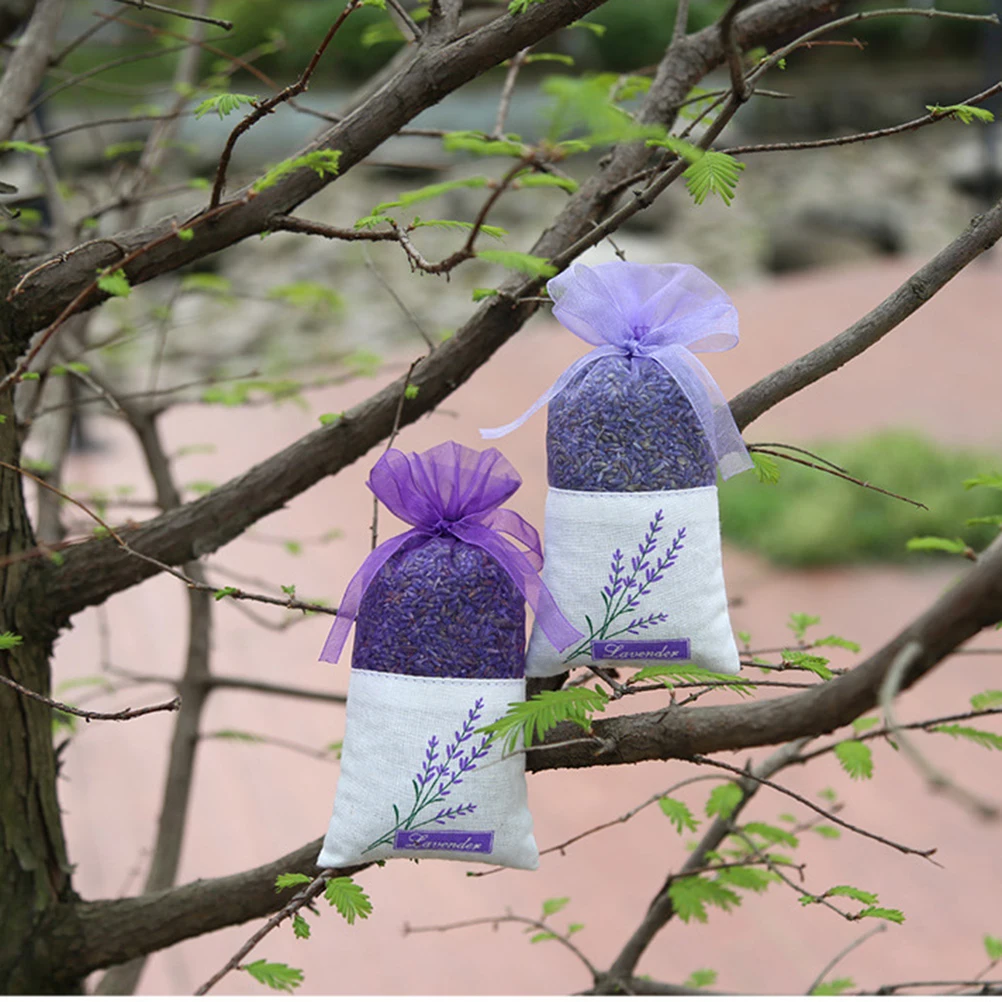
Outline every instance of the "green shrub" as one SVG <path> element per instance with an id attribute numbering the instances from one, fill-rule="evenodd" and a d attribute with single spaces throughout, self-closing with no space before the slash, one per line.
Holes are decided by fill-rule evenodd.
<path id="1" fill-rule="evenodd" d="M 816 444 L 811 450 L 840 465 L 858 478 L 927 504 L 928 511 L 820 472 L 778 459 L 782 476 L 777 485 L 762 484 L 749 472 L 724 484 L 720 492 L 722 531 L 726 541 L 761 554 L 779 565 L 814 566 L 876 561 L 918 561 L 930 558 L 905 551 L 906 541 L 915 536 L 961 537 L 977 551 L 991 541 L 997 530 L 989 526 L 966 527 L 965 519 L 1002 512 L 1000 492 L 986 489 L 965 490 L 961 482 L 977 474 L 1002 468 L 998 455 L 950 449 L 910 431 L 888 431 L 850 442 Z"/>

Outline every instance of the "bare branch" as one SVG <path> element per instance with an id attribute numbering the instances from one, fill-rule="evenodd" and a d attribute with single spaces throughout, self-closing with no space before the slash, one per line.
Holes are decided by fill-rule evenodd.
<path id="1" fill-rule="evenodd" d="M 969 264 L 996 243 L 1002 235 L 1002 200 L 986 212 L 975 218 L 965 231 L 916 272 L 880 304 L 859 320 L 824 344 L 760 380 L 729 401 L 737 426 L 742 429 L 777 404 L 839 368 L 871 347 L 905 320 Z"/>
<path id="2" fill-rule="evenodd" d="M 26 113 L 25 109 L 32 95 L 41 83 L 49 69 L 49 59 L 55 44 L 57 32 L 65 10 L 65 0 L 38 0 L 24 34 L 7 63 L 0 85 L 0 141 L 10 140 L 16 126 Z"/>
<path id="3" fill-rule="evenodd" d="M 101 712 L 74 707 L 32 691 L 5 675 L 0 674 L 0 682 L 27 697 L 66 714 L 83 718 L 88 723 L 95 720 L 125 721 L 156 712 L 179 710 L 182 704 L 181 698 L 177 697 L 166 702 L 136 709 L 127 708 L 116 712 Z"/>
<path id="4" fill-rule="evenodd" d="M 881 923 L 858 937 L 836 955 L 822 970 L 812 982 L 804 994 L 808 996 L 813 995 L 815 991 L 821 984 L 826 976 L 847 956 L 871 938 L 886 931 L 888 927 L 885 923 Z"/>
<path id="5" fill-rule="evenodd" d="M 148 0 L 114 0 L 114 2 L 125 4 L 141 9 L 147 9 L 157 12 L 189 20 L 215 25 L 228 31 L 233 28 L 233 23 L 229 21 L 194 12 L 186 11 L 159 5 Z"/>
<path id="6" fill-rule="evenodd" d="M 913 663 L 922 653 L 921 644 L 914 640 L 905 645 L 892 662 L 880 690 L 880 703 L 889 734 L 927 782 L 933 792 L 945 794 L 986 822 L 996 820 L 1001 813 L 998 806 L 983 799 L 950 779 L 928 760 L 903 731 L 896 719 L 892 703 L 899 692 L 906 673 Z"/>

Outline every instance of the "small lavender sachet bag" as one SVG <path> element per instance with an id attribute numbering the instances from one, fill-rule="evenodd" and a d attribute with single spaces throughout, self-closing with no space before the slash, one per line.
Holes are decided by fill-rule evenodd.
<path id="1" fill-rule="evenodd" d="M 723 290 L 697 268 L 683 264 L 643 265 L 615 261 L 592 267 L 576 264 L 547 283 L 556 319 L 596 348 L 571 366 L 529 411 L 507 427 L 481 431 L 488 439 L 507 434 L 548 402 L 547 454 L 549 487 L 544 530 L 546 562 L 542 577 L 560 607 L 584 633 L 583 639 L 561 653 L 541 629 L 532 630 L 527 657 L 526 676 L 550 676 L 579 665 L 636 666 L 688 663 L 712 672 L 734 674 L 741 669 L 729 620 L 722 568 L 716 481 L 717 467 L 725 479 L 752 466 L 724 396 L 694 352 L 726 351 L 738 343 L 737 311 Z"/>
<path id="2" fill-rule="evenodd" d="M 391 857 L 463 859 L 533 870 L 539 863 L 527 801 L 524 754 L 502 756 L 502 743 L 479 731 L 505 714 L 509 703 L 524 700 L 525 600 L 556 649 L 577 642 L 581 635 L 564 619 L 538 574 L 543 561 L 537 532 L 516 513 L 499 506 L 519 488 L 522 479 L 495 448 L 480 453 L 450 441 L 418 455 L 388 449 L 371 470 L 369 488 L 392 512 L 414 527 L 375 548 L 349 584 L 320 659 L 336 663 L 354 620 L 356 627 L 340 773 L 333 813 L 318 861 L 320 867 L 337 867 Z M 524 544 L 526 552 L 515 546 L 505 535 Z"/>

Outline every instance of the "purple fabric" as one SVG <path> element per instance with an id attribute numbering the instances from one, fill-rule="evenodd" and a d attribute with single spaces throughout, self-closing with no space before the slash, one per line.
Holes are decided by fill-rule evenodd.
<path id="1" fill-rule="evenodd" d="M 728 406 L 718 386 L 694 353 L 727 351 L 739 341 L 737 311 L 726 293 L 698 268 L 683 264 L 641 265 L 617 260 L 591 267 L 576 263 L 548 283 L 547 290 L 554 301 L 553 314 L 565 327 L 596 348 L 572 364 L 546 392 L 518 419 L 503 427 L 480 430 L 483 437 L 491 439 L 507 435 L 564 389 L 577 373 L 600 358 L 613 355 L 652 358 L 676 379 L 693 408 L 725 479 L 753 466 Z"/>
<path id="2" fill-rule="evenodd" d="M 559 651 L 580 640 L 583 636 L 565 619 L 539 575 L 543 560 L 538 532 L 514 511 L 498 507 L 522 485 L 520 476 L 496 448 L 480 452 L 449 441 L 418 455 L 389 448 L 373 467 L 367 485 L 389 510 L 414 528 L 382 543 L 372 551 L 349 583 L 319 660 L 337 662 L 367 588 L 389 558 L 404 547 L 416 546 L 423 540 L 448 534 L 488 552 L 507 572 L 534 611 L 541 629 Z M 529 551 L 523 553 L 501 533 L 521 542 Z"/>

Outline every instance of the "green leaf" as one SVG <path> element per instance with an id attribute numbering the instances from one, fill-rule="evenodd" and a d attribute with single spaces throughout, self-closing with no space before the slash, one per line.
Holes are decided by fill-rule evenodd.
<path id="1" fill-rule="evenodd" d="M 524 61 L 526 65 L 537 62 L 555 62 L 570 66 L 575 66 L 575 61 L 573 57 L 566 54 L 550 52 L 542 52 L 538 53 L 533 53 L 527 56 Z"/>
<path id="2" fill-rule="evenodd" d="M 380 214 L 370 214 L 357 220 L 354 224 L 354 229 L 371 229 L 382 224 L 391 224 L 395 221 L 390 217 Z"/>
<path id="3" fill-rule="evenodd" d="M 756 476 L 759 482 L 764 484 L 773 485 L 778 483 L 781 476 L 781 472 L 777 463 L 769 456 L 753 452 L 750 455 L 753 463 Z"/>
<path id="4" fill-rule="evenodd" d="M 216 112 L 221 120 L 222 119 L 243 106 L 256 106 L 256 99 L 250 95 L 234 93 L 222 93 L 206 99 L 196 106 L 194 112 L 197 120 L 212 112 Z"/>
<path id="5" fill-rule="evenodd" d="M 689 978 L 684 983 L 684 987 L 693 988 L 702 988 L 709 987 L 716 983 L 718 975 L 716 971 L 711 969 L 698 969 L 690 974 Z"/>
<path id="6" fill-rule="evenodd" d="M 972 527 L 976 526 L 987 525 L 1002 527 L 1002 514 L 981 516 L 965 519 L 965 525 Z"/>
<path id="7" fill-rule="evenodd" d="M 397 207 L 404 208 L 438 197 L 451 191 L 467 188 L 472 189 L 484 188 L 489 184 L 489 178 L 482 176 L 476 176 L 468 178 L 459 179 L 433 184 L 401 194 L 396 200 L 381 203 L 375 207 L 371 218 L 379 216 L 388 209 Z"/>
<path id="8" fill-rule="evenodd" d="M 824 680 L 829 680 L 834 677 L 832 673 L 827 667 L 830 659 L 802 651 L 783 649 L 782 654 L 782 659 L 788 665 L 810 671 L 817 675 Z"/>
<path id="9" fill-rule="evenodd" d="M 568 938 L 575 933 L 584 929 L 585 925 L 582 923 L 570 923 L 566 935 Z"/>
<path id="10" fill-rule="evenodd" d="M 404 398 L 407 400 L 411 400 L 416 399 L 419 394 L 419 387 L 414 384 L 406 384 L 404 391 Z"/>
<path id="11" fill-rule="evenodd" d="M 337 150 L 316 150 L 304 155 L 282 161 L 271 168 L 252 185 L 251 192 L 258 193 L 272 187 L 285 177 L 301 169 L 312 169 L 321 179 L 326 175 L 337 176 L 341 152 Z"/>
<path id="12" fill-rule="evenodd" d="M 866 905 L 875 905 L 878 901 L 878 895 L 873 893 L 861 890 L 850 885 L 837 885 L 824 892 L 821 898 L 836 897 L 845 897 L 862 903 Z"/>
<path id="13" fill-rule="evenodd" d="M 729 206 L 735 195 L 735 187 L 740 174 L 746 165 L 727 154 L 715 151 L 706 151 L 703 156 L 689 166 L 683 174 L 687 188 L 696 204 L 702 204 L 710 194 L 718 194 L 725 205 Z"/>
<path id="14" fill-rule="evenodd" d="M 318 419 L 321 425 L 326 426 L 337 422 L 344 417 L 344 412 L 339 412 L 337 413 L 329 412 L 320 415 Z"/>
<path id="15" fill-rule="evenodd" d="M 751 822 L 743 826 L 744 832 L 749 835 L 757 835 L 765 839 L 771 844 L 784 844 L 796 849 L 799 844 L 799 840 L 795 835 L 777 827 L 761 822 Z"/>
<path id="16" fill-rule="evenodd" d="M 276 891 L 292 887 L 310 883 L 314 879 L 305 874 L 290 872 L 277 875 L 275 882 L 275 887 Z"/>
<path id="17" fill-rule="evenodd" d="M 366 919 L 372 913 L 372 905 L 369 898 L 360 886 L 354 883 L 350 877 L 344 876 L 328 879 L 324 895 L 326 899 L 350 925 L 354 924 L 356 918 Z"/>
<path id="18" fill-rule="evenodd" d="M 937 551 L 960 555 L 964 555 L 968 549 L 967 544 L 959 537 L 951 539 L 934 536 L 925 536 L 923 537 L 913 537 L 907 541 L 906 546 L 907 551 Z"/>
<path id="19" fill-rule="evenodd" d="M 718 814 L 723 820 L 731 817 L 744 796 L 742 789 L 735 782 L 727 782 L 713 788 L 708 798 L 705 809 L 707 816 L 712 817 Z"/>
<path id="20" fill-rule="evenodd" d="M 983 942 L 989 959 L 993 964 L 1002 961 L 1002 939 L 990 936 L 991 935 L 985 935 Z"/>
<path id="21" fill-rule="evenodd" d="M 296 913 L 293 917 L 293 922 L 292 927 L 294 934 L 297 939 L 309 939 L 311 933 L 310 926 L 300 913 Z"/>
<path id="22" fill-rule="evenodd" d="M 820 824 L 814 826 L 811 830 L 828 840 L 835 840 L 841 838 L 841 833 L 839 829 L 830 825 Z"/>
<path id="23" fill-rule="evenodd" d="M 542 909 L 542 913 L 544 917 L 550 916 L 562 910 L 570 901 L 570 897 L 562 897 L 558 898 L 552 898 L 543 902 Z"/>
<path id="24" fill-rule="evenodd" d="M 683 834 L 683 830 L 696 831 L 700 823 L 693 815 L 685 802 L 666 796 L 659 798 L 659 805 L 662 811 L 669 819 L 676 828 L 679 834 Z"/>
<path id="25" fill-rule="evenodd" d="M 854 731 L 857 735 L 871 729 L 880 723 L 880 718 L 875 716 L 863 717 L 858 718 L 851 723 Z"/>
<path id="26" fill-rule="evenodd" d="M 698 875 L 674 879 L 669 886 L 669 893 L 675 912 L 679 918 L 688 923 L 693 918 L 702 923 L 706 922 L 708 918 L 705 906 L 710 905 L 718 907 L 727 912 L 741 903 L 740 896 L 720 882 Z"/>
<path id="27" fill-rule="evenodd" d="M 490 298 L 498 294 L 498 290 L 493 288 L 474 288 L 472 295 L 472 302 L 478 302 Z"/>
<path id="28" fill-rule="evenodd" d="M 845 740 L 835 746 L 834 751 L 837 758 L 842 767 L 849 776 L 854 779 L 871 779 L 873 774 L 873 764 L 871 751 L 865 744 L 857 740 Z"/>
<path id="29" fill-rule="evenodd" d="M 861 649 L 859 644 L 836 635 L 830 635 L 813 642 L 816 647 L 820 646 L 827 647 L 836 647 L 848 650 L 857 654 Z"/>
<path id="30" fill-rule="evenodd" d="M 540 173 L 528 173 L 519 176 L 512 186 L 516 188 L 560 188 L 570 193 L 576 192 L 579 187 L 579 183 L 569 177 Z"/>
<path id="31" fill-rule="evenodd" d="M 145 147 L 145 142 L 142 140 L 133 140 L 110 144 L 104 149 L 103 154 L 104 158 L 110 160 L 116 159 L 121 156 L 141 152 Z"/>
<path id="32" fill-rule="evenodd" d="M 984 108 L 963 104 L 956 104 L 947 106 L 931 105 L 926 106 L 927 111 L 932 115 L 953 117 L 965 124 L 970 124 L 976 120 L 985 123 L 992 123 L 995 117 L 992 112 Z"/>
<path id="33" fill-rule="evenodd" d="M 883 919 L 897 924 L 901 924 L 906 920 L 902 910 L 879 907 L 868 907 L 859 912 L 856 917 L 857 919 L 869 917 Z"/>
<path id="34" fill-rule="evenodd" d="M 319 314 L 335 311 L 344 305 L 342 297 L 337 293 L 323 284 L 309 281 L 302 281 L 271 288 L 268 292 L 268 298 L 284 301 L 295 307 Z"/>
<path id="35" fill-rule="evenodd" d="M 852 978 L 847 977 L 835 979 L 829 982 L 824 982 L 818 985 L 809 993 L 814 996 L 832 996 L 841 995 L 845 992 L 855 987 L 855 983 Z"/>
<path id="36" fill-rule="evenodd" d="M 739 680 L 736 676 L 717 673 L 689 665 L 653 665 L 639 670 L 630 680 L 631 683 L 651 678 L 661 680 L 665 687 L 671 689 L 676 682 L 708 684 L 718 685 L 743 696 L 753 695 L 754 685 Z"/>
<path id="37" fill-rule="evenodd" d="M 468 130 L 447 133 L 443 138 L 443 148 L 449 152 L 464 151 L 483 156 L 508 156 L 521 157 L 527 148 L 522 143 L 508 139 L 492 139 L 483 132 Z"/>
<path id="38" fill-rule="evenodd" d="M 432 227 L 444 229 L 469 231 L 473 229 L 473 223 L 466 221 L 434 219 L 430 220 L 415 220 L 412 228 Z M 478 231 L 496 239 L 501 239 L 507 235 L 507 231 L 501 227 L 489 225 L 481 225 Z"/>
<path id="39" fill-rule="evenodd" d="M 1002 490 L 1002 474 L 994 472 L 981 474 L 963 481 L 963 487 L 967 490 L 982 486 Z"/>
<path id="40" fill-rule="evenodd" d="M 971 741 L 989 750 L 1002 750 L 1002 735 L 956 724 L 933 726 L 931 730 Z"/>
<path id="41" fill-rule="evenodd" d="M 303 548 L 302 544 L 298 541 L 293 539 L 283 541 L 283 548 L 290 554 L 296 556 L 301 555 Z"/>
<path id="42" fill-rule="evenodd" d="M 214 598 L 217 602 L 223 598 L 237 594 L 239 590 L 235 587 L 231 586 L 227 586 L 214 591 Z"/>
<path id="43" fill-rule="evenodd" d="M 485 733 L 505 741 L 504 749 L 507 754 L 516 749 L 520 737 L 526 746 L 530 745 L 534 738 L 541 740 L 548 731 L 561 721 L 569 720 L 590 733 L 592 715 L 605 709 L 609 698 L 603 691 L 583 687 L 570 689 L 541 692 L 524 702 L 513 702 L 508 704 L 508 713 L 493 723 L 479 729 L 478 733 Z"/>
<path id="44" fill-rule="evenodd" d="M 543 0 L 509 0 L 508 8 L 508 12 L 513 15 L 525 12 L 531 6 L 543 2 Z"/>
<path id="45" fill-rule="evenodd" d="M 261 983 L 275 990 L 291 992 L 302 984 L 303 978 L 303 970 L 293 968 L 281 963 L 270 963 L 262 959 L 246 965 L 242 965 L 240 969 L 245 971 Z"/>
<path id="46" fill-rule="evenodd" d="M 232 293 L 232 283 L 228 278 L 208 272 L 199 272 L 184 276 L 181 280 L 180 287 L 183 292 L 202 292 L 226 295 Z"/>
<path id="47" fill-rule="evenodd" d="M 978 711 L 997 706 L 1002 706 L 1002 690 L 987 690 L 971 697 L 970 702 L 973 709 Z"/>
<path id="48" fill-rule="evenodd" d="M 23 637 L 10 631 L 5 631 L 0 634 L 0 650 L 10 650 L 20 646 L 23 642 Z"/>
<path id="49" fill-rule="evenodd" d="M 557 274 L 557 269 L 543 258 L 520 252 L 503 250 L 484 250 L 477 252 L 476 256 L 489 262 L 499 264 L 506 268 L 518 271 L 535 278 L 550 278 Z"/>
<path id="50" fill-rule="evenodd" d="M 837 793 L 831 787 L 827 787 L 817 793 L 819 797 L 833 804 L 837 799 Z"/>
<path id="51" fill-rule="evenodd" d="M 359 6 L 366 6 L 373 7 L 384 10 L 386 9 L 385 4 L 385 0 L 360 0 Z"/>
<path id="52" fill-rule="evenodd" d="M 261 743 L 264 739 L 259 735 L 249 732 L 232 729 L 225 729 L 212 732 L 206 735 L 214 739 L 238 741 L 248 743 Z"/>
<path id="53" fill-rule="evenodd" d="M 99 274 L 97 281 L 97 287 L 111 296 L 120 297 L 127 297 L 131 291 L 131 287 L 124 270 L 120 268 L 108 274 Z"/>
<path id="54" fill-rule="evenodd" d="M 588 30 L 597 37 L 603 37 L 607 29 L 604 24 L 583 20 L 577 20 L 567 25 L 568 29 L 578 28 Z"/>
<path id="55" fill-rule="evenodd" d="M 718 875 L 718 880 L 757 893 L 762 893 L 773 883 L 781 879 L 777 875 L 766 870 L 754 867 L 734 866 L 721 871 Z"/>
<path id="56" fill-rule="evenodd" d="M 531 945 L 543 941 L 556 939 L 557 937 L 553 932 L 540 932 L 532 936 L 529 941 Z"/>
<path id="57" fill-rule="evenodd" d="M 791 613 L 787 626 L 794 634 L 797 641 L 803 641 L 807 630 L 812 626 L 817 625 L 821 622 L 821 617 L 803 613 Z"/>
<path id="58" fill-rule="evenodd" d="M 26 153 L 32 154 L 40 157 L 47 156 L 49 152 L 49 148 L 43 145 L 19 140 L 7 140 L 0 143 L 0 151 L 6 151 Z"/>
<path id="59" fill-rule="evenodd" d="M 668 136 L 661 138 L 648 140 L 646 146 L 666 149 L 692 164 L 700 160 L 705 155 L 705 151 L 691 143 L 673 136 Z"/>

